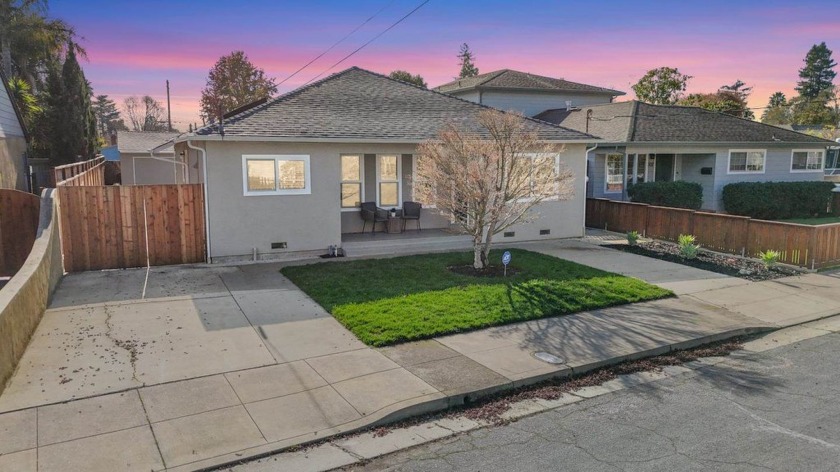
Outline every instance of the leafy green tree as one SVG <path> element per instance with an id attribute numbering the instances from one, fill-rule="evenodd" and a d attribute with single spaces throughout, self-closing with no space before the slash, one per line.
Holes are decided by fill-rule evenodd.
<path id="1" fill-rule="evenodd" d="M 457 57 L 460 59 L 459 64 L 461 68 L 458 78 L 467 78 L 479 75 L 479 69 L 473 64 L 474 56 L 467 43 L 463 43 L 461 46 L 460 51 Z"/>
<path id="2" fill-rule="evenodd" d="M 636 83 L 632 86 L 637 98 L 641 101 L 653 104 L 672 105 L 677 103 L 682 97 L 683 92 L 686 90 L 687 82 L 693 77 L 680 73 L 677 68 L 663 67 L 650 70 Z"/>
<path id="3" fill-rule="evenodd" d="M 762 123 L 774 125 L 786 125 L 791 123 L 791 114 L 790 107 L 785 95 L 781 92 L 775 92 L 770 98 L 768 104 L 763 113 L 761 119 Z"/>
<path id="4" fill-rule="evenodd" d="M 837 98 L 832 89 L 822 91 L 815 99 L 808 99 L 802 96 L 796 97 L 790 101 L 792 112 L 792 123 L 804 125 L 837 125 L 840 113 L 838 113 L 837 107 L 829 105 Z"/>
<path id="5" fill-rule="evenodd" d="M 734 84 L 722 86 L 716 93 L 699 93 L 691 94 L 679 100 L 678 104 L 686 106 L 694 106 L 739 117 L 747 119 L 754 119 L 754 113 L 748 108 L 747 99 L 752 89 L 751 87 L 746 87 L 744 82 L 737 80 Z"/>
<path id="6" fill-rule="evenodd" d="M 33 122 L 37 115 L 43 111 L 43 110 L 36 97 L 32 92 L 31 87 L 26 81 L 18 77 L 14 77 L 8 80 L 9 91 L 11 92 L 12 98 L 18 105 L 21 112 L 24 123 L 27 128 L 32 128 Z"/>
<path id="7" fill-rule="evenodd" d="M 833 85 L 833 80 L 836 76 L 836 72 L 832 69 L 836 66 L 836 62 L 832 58 L 832 51 L 828 49 L 825 42 L 820 43 L 822 44 L 812 46 L 804 59 L 805 65 L 799 72 L 800 79 L 797 85 L 796 90 L 802 98 L 812 100 L 821 98 L 821 94 L 832 89 Z"/>
<path id="8" fill-rule="evenodd" d="M 64 21 L 46 18 L 47 0 L 0 0 L 0 64 L 7 77 L 18 76 L 27 81 L 36 93 L 43 88 L 50 63 L 60 60 L 66 53 L 66 46 L 73 42 L 76 54 L 85 56 L 85 51 L 75 43 L 75 30 Z"/>
<path id="9" fill-rule="evenodd" d="M 427 88 L 427 84 L 421 75 L 413 75 L 409 72 L 402 70 L 393 70 L 389 75 L 390 78 L 404 82 L 413 84 L 423 88 Z"/>
<path id="10" fill-rule="evenodd" d="M 202 90 L 200 102 L 201 113 L 204 118 L 211 121 L 217 119 L 220 115 L 252 102 L 269 97 L 277 92 L 277 86 L 274 78 L 267 77 L 263 69 L 257 67 L 251 63 L 244 51 L 235 51 L 228 55 L 221 57 L 209 71 L 206 87 Z"/>

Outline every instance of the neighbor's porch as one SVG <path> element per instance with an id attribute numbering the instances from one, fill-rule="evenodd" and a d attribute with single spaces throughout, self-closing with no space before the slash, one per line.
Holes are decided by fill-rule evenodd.
<path id="1" fill-rule="evenodd" d="M 374 233 L 348 233 L 342 234 L 342 246 L 347 256 L 353 256 L 400 255 L 468 249 L 472 247 L 472 237 L 462 234 L 454 229 L 433 228 L 420 230 L 409 230 L 395 234 L 378 231 Z"/>

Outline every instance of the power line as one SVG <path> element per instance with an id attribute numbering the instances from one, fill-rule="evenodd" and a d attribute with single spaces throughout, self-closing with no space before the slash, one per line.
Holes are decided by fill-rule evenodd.
<path id="1" fill-rule="evenodd" d="M 306 85 L 312 82 L 357 53 L 377 39 L 395 27 L 414 13 L 430 1 L 431 0 L 425 0 L 420 4 L 408 13 L 392 24 L 387 28 L 353 51 L 345 56 L 340 60 L 311 79 L 302 85 Z"/>
<path id="2" fill-rule="evenodd" d="M 334 43 L 328 48 L 303 66 L 281 81 L 277 85 L 281 85 L 298 74 L 310 65 L 331 51 L 331 50 L 344 41 L 372 20 L 382 12 L 393 4 L 395 0 L 391 0 L 391 1 L 367 19 L 346 35 Z"/>

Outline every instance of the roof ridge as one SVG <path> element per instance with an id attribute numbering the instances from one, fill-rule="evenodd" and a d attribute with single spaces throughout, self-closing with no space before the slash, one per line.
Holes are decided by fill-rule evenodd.
<path id="1" fill-rule="evenodd" d="M 636 127 L 636 123 L 638 115 L 639 100 L 632 100 L 631 112 L 630 113 L 631 117 L 628 128 L 627 142 L 632 142 L 635 135 Z"/>

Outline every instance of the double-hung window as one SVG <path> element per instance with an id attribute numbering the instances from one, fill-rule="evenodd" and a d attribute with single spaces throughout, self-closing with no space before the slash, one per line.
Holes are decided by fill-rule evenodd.
<path id="1" fill-rule="evenodd" d="M 539 196 L 549 199 L 558 196 L 557 179 L 557 173 L 558 159 L 556 155 L 535 155 L 532 159 L 531 193 L 534 197 Z"/>
<path id="2" fill-rule="evenodd" d="M 732 174 L 743 173 L 765 173 L 766 150 L 730 150 L 729 155 L 728 173 Z"/>
<path id="3" fill-rule="evenodd" d="M 341 209 L 347 209 L 358 208 L 363 200 L 363 164 L 364 160 L 362 155 L 356 154 L 352 155 L 341 155 Z"/>
<path id="4" fill-rule="evenodd" d="M 401 192 L 400 185 L 400 156 L 395 154 L 385 154 L 381 155 L 377 155 L 377 198 L 378 206 L 383 207 L 396 207 L 400 206 L 400 196 Z"/>
<path id="5" fill-rule="evenodd" d="M 242 163 L 243 167 L 243 190 L 245 196 L 270 195 L 298 195 L 311 193 L 310 180 L 310 167 L 308 155 L 243 155 Z"/>
<path id="6" fill-rule="evenodd" d="M 621 154 L 607 154 L 605 158 L 605 171 L 606 175 L 605 186 L 605 193 L 619 193 L 623 192 L 624 184 L 624 156 Z"/>
<path id="7" fill-rule="evenodd" d="M 825 161 L 824 156 L 824 151 L 820 150 L 792 150 L 791 167 L 791 172 L 818 172 L 823 170 Z"/>

